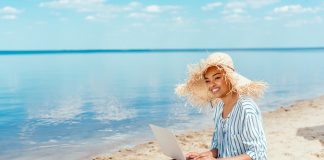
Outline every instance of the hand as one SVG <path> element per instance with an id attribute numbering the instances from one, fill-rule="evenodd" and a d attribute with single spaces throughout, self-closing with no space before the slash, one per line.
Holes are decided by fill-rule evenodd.
<path id="1" fill-rule="evenodd" d="M 200 155 L 196 156 L 193 160 L 216 160 L 216 158 L 212 156 L 208 155 Z"/>
<path id="2" fill-rule="evenodd" d="M 194 152 L 190 152 L 186 154 L 186 159 L 193 160 L 214 160 L 215 158 L 214 159 L 213 154 L 211 151 L 208 151 L 200 153 Z"/>
<path id="3" fill-rule="evenodd" d="M 199 155 L 199 153 L 195 152 L 190 152 L 186 154 L 186 159 L 190 159 L 189 160 L 193 159 Z"/>

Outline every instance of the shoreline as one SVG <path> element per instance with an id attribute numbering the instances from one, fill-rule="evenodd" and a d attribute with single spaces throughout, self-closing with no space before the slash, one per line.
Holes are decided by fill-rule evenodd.
<path id="1" fill-rule="evenodd" d="M 266 134 L 267 144 L 267 153 L 268 159 L 283 159 L 287 160 L 302 159 L 306 159 L 315 160 L 324 159 L 324 116 L 324 96 L 322 96 L 309 99 L 296 101 L 290 105 L 286 106 L 282 106 L 278 109 L 262 113 L 263 126 Z M 104 153 L 100 155 L 93 156 L 91 159 L 96 160 L 111 160 L 124 159 L 129 160 L 144 159 L 171 159 L 164 155 L 159 151 L 159 147 L 155 141 L 155 139 L 147 142 L 139 144 L 133 147 L 123 148 L 113 153 Z M 179 144 L 184 152 L 195 151 L 200 152 L 208 150 L 210 145 L 210 140 L 212 136 L 212 128 L 196 131 L 190 131 L 176 135 Z"/>

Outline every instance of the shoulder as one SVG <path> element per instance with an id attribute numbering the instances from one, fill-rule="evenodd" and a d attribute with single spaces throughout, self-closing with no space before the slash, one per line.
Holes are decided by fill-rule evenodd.
<path id="1" fill-rule="evenodd" d="M 217 102 L 215 106 L 214 109 L 215 107 L 214 112 L 214 120 L 220 117 L 218 116 L 221 114 L 221 110 L 223 103 L 222 102 L 218 102 L 218 104 Z"/>
<path id="2" fill-rule="evenodd" d="M 251 98 L 246 96 L 242 96 L 239 98 L 239 102 L 238 102 L 241 109 L 243 113 L 248 114 L 255 114 L 259 115 L 260 114 L 260 110 L 258 106 L 255 101 Z"/>
<path id="3" fill-rule="evenodd" d="M 215 107 L 215 112 L 220 112 L 221 108 L 222 108 L 224 103 L 221 101 L 220 101 L 216 103 L 214 109 Z"/>

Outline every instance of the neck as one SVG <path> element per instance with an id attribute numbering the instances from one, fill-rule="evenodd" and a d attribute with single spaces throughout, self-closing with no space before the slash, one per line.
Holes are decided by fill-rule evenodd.
<path id="1" fill-rule="evenodd" d="M 231 92 L 233 93 L 228 94 L 221 98 L 221 99 L 223 102 L 225 107 L 229 107 L 236 102 L 239 96 L 236 92 Z"/>

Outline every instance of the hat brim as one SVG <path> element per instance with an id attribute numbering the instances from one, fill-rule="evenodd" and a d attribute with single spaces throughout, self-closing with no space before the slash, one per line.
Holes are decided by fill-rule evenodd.
<path id="1" fill-rule="evenodd" d="M 177 85 L 175 91 L 177 95 L 186 97 L 192 105 L 201 107 L 209 105 L 211 103 L 217 103 L 221 99 L 215 97 L 210 93 L 203 77 L 205 70 L 214 65 L 207 65 L 203 67 L 199 66 L 195 68 L 191 68 L 188 79 L 185 83 Z M 232 85 L 234 91 L 241 95 L 245 95 L 254 98 L 258 98 L 262 96 L 265 89 L 266 89 L 267 85 L 265 82 L 259 81 L 252 81 L 249 79 L 236 72 L 231 69 L 224 66 L 224 68 L 227 77 Z"/>

